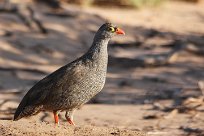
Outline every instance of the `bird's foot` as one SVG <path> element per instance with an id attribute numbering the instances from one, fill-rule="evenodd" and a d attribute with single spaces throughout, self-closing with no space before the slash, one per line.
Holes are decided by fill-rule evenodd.
<path id="1" fill-rule="evenodd" d="M 58 126 L 59 125 L 59 121 L 58 112 L 53 112 L 54 116 L 55 124 L 55 126 Z"/>
<path id="2" fill-rule="evenodd" d="M 55 122 L 55 126 L 59 126 L 59 121 L 57 122 Z"/>
<path id="3" fill-rule="evenodd" d="M 74 126 L 75 126 L 75 123 L 73 121 L 73 114 L 74 110 L 69 110 L 71 111 L 66 111 L 65 118 L 67 119 L 68 123 Z"/>
<path id="4" fill-rule="evenodd" d="M 71 120 L 69 117 L 67 120 L 69 124 L 73 125 L 74 127 L 75 125 L 76 124 L 72 121 L 74 120 Z"/>

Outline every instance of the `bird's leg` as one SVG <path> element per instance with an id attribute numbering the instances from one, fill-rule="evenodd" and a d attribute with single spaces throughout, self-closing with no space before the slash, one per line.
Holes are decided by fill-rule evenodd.
<path id="1" fill-rule="evenodd" d="M 69 110 L 71 111 L 66 111 L 66 112 L 65 116 L 69 124 L 70 123 L 71 125 L 75 125 L 75 123 L 73 121 L 73 114 L 74 110 Z"/>
<path id="2" fill-rule="evenodd" d="M 59 111 L 53 111 L 55 123 L 57 125 L 59 125 L 59 116 L 58 118 Z"/>

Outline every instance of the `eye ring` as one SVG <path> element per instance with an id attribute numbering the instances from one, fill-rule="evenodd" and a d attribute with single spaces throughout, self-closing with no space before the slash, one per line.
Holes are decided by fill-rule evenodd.
<path id="1" fill-rule="evenodd" d="M 113 26 L 109 27 L 109 31 L 113 33 L 116 31 L 115 27 L 111 27 Z"/>

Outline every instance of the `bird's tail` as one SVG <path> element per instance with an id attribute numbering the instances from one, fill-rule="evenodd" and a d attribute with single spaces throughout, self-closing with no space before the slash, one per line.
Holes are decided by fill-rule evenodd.
<path id="1" fill-rule="evenodd" d="M 24 107 L 23 109 L 19 107 L 17 109 L 14 115 L 14 119 L 12 120 L 16 121 L 24 117 L 27 117 L 38 114 L 41 110 L 42 108 L 42 106 L 26 106 L 28 107 Z"/>
<path id="2" fill-rule="evenodd" d="M 15 112 L 13 121 L 16 121 L 22 118 L 23 117 L 22 115 L 21 117 L 19 112 Z"/>
<path id="3" fill-rule="evenodd" d="M 27 99 L 28 98 L 24 97 L 19 105 L 16 110 L 14 115 L 14 119 L 12 120 L 16 121 L 22 118 L 23 116 L 24 118 L 23 113 L 23 112 L 27 104 Z"/>
<path id="4" fill-rule="evenodd" d="M 42 106 L 31 105 L 28 103 L 29 97 L 25 96 L 24 97 L 16 110 L 14 115 L 14 119 L 12 120 L 16 121 L 24 117 L 28 117 L 36 114 L 39 113 L 39 112 L 42 108 Z"/>

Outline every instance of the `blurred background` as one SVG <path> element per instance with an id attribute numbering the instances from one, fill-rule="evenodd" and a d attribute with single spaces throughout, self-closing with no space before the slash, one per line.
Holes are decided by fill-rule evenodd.
<path id="1" fill-rule="evenodd" d="M 149 134 L 193 136 L 199 136 L 204 135 L 204 105 L 203 101 L 204 89 L 204 0 L 0 0 L 0 120 L 12 120 L 16 108 L 24 95 L 34 84 L 47 75 L 85 53 L 91 45 L 94 34 L 101 25 L 108 20 L 120 27 L 126 32 L 126 36 L 120 36 L 113 38 L 109 45 L 109 60 L 106 84 L 103 90 L 87 104 L 76 112 L 75 121 L 80 125 L 87 125 L 111 127 L 117 127 L 125 129 L 147 131 Z M 53 119 L 50 113 L 45 112 L 38 115 L 28 121 L 33 122 L 47 121 L 52 123 Z M 61 119 L 65 121 L 64 115 Z"/>

